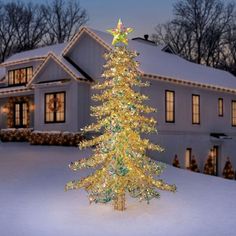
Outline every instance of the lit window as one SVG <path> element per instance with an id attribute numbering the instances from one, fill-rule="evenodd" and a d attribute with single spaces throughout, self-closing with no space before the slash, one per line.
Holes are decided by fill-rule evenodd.
<path id="1" fill-rule="evenodd" d="M 231 109 L 232 109 L 231 113 L 233 114 L 231 114 L 232 118 L 232 126 L 236 126 L 236 101 L 232 101 L 232 105 Z"/>
<path id="2" fill-rule="evenodd" d="M 175 95 L 174 91 L 170 91 L 166 90 L 165 93 L 165 114 L 166 122 L 170 123 L 174 123 L 175 121 Z"/>
<path id="3" fill-rule="evenodd" d="M 218 116 L 224 117 L 223 116 L 223 98 L 219 98 L 218 101 Z"/>
<path id="4" fill-rule="evenodd" d="M 45 94 L 45 123 L 58 123 L 65 122 L 65 92 L 57 92 L 59 93 L 55 93 Z"/>
<path id="5" fill-rule="evenodd" d="M 24 102 L 19 102 L 21 103 L 15 103 L 14 106 L 14 124 L 16 128 L 19 127 L 26 127 L 27 125 L 28 108 L 28 104 Z"/>
<path id="6" fill-rule="evenodd" d="M 12 70 L 8 71 L 8 81 L 9 85 L 18 85 L 25 84 L 31 80 L 32 79 L 33 69 L 32 67 L 26 67 L 28 68 L 24 68 Z"/>
<path id="7" fill-rule="evenodd" d="M 198 95 L 192 95 L 192 124 L 200 124 L 200 96 Z"/>

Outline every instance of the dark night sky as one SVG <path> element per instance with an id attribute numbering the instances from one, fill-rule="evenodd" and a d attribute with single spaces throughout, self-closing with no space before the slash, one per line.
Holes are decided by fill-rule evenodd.
<path id="1" fill-rule="evenodd" d="M 178 0 L 80 0 L 81 6 L 88 10 L 89 16 L 89 21 L 87 25 L 93 28 L 104 31 L 108 28 L 112 28 L 116 25 L 118 18 L 121 18 L 123 22 L 127 27 L 132 27 L 136 29 L 132 36 L 142 36 L 147 33 L 151 35 L 154 31 L 154 27 L 159 23 L 163 23 L 171 19 L 172 15 L 173 4 Z M 51 0 L 32 0 L 30 1 L 40 3 L 49 1 Z M 226 2 L 232 2 L 232 0 L 223 0 Z M 9 0 L 2 0 L 7 2 L 11 0 Z M 27 2 L 31 0 L 29 0 L 22 0 Z"/>

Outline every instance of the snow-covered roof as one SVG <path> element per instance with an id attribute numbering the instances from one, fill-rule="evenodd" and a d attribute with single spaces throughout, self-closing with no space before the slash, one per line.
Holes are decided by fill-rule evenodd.
<path id="1" fill-rule="evenodd" d="M 17 86 L 15 87 L 4 87 L 0 88 L 0 96 L 5 95 L 12 94 L 21 93 L 30 92 L 31 94 L 32 90 L 33 89 L 28 88 L 25 86 Z"/>
<path id="2" fill-rule="evenodd" d="M 182 81 L 193 82 L 198 84 L 215 86 L 221 88 L 236 89 L 236 77 L 229 72 L 198 64 L 190 62 L 184 59 L 177 55 L 172 54 L 162 51 L 162 47 L 153 45 L 145 44 L 141 42 L 133 40 L 129 40 L 129 48 L 138 52 L 139 56 L 136 58 L 140 63 L 140 71 L 146 74 L 150 75 L 154 75 L 167 78 L 172 78 L 176 80 Z M 110 34 L 100 31 L 89 28 L 88 30 L 95 34 L 106 44 L 111 47 L 112 37 Z"/>
<path id="3" fill-rule="evenodd" d="M 51 52 L 58 56 L 61 55 L 63 50 L 67 44 L 68 43 L 60 43 L 62 44 L 58 44 L 47 46 L 46 46 L 39 48 L 22 52 L 18 53 L 15 54 L 11 56 L 2 63 L 2 65 L 6 65 L 11 63 L 13 62 L 22 61 L 30 59 L 45 59 L 43 58 L 47 57 L 48 53 Z"/>
<path id="4" fill-rule="evenodd" d="M 224 90 L 236 92 L 236 78 L 228 72 L 203 65 L 190 62 L 180 57 L 180 56 L 163 51 L 163 46 L 150 45 L 136 40 L 130 40 L 128 47 L 132 50 L 138 51 L 139 55 L 137 59 L 140 63 L 140 70 L 144 76 L 151 76 L 159 78 L 165 78 L 170 81 L 180 82 L 185 84 L 189 84 Z M 9 58 L 3 63 L 1 65 L 5 65 L 26 60 L 39 59 L 45 59 L 50 54 L 55 55 L 59 62 L 65 66 L 78 78 L 85 78 L 78 69 L 64 58 L 63 55 L 66 55 L 68 51 L 73 50 L 73 45 L 77 44 L 77 39 L 85 32 L 89 33 L 96 40 L 107 49 L 111 49 L 112 36 L 108 33 L 85 27 L 83 27 L 77 35 L 69 43 L 57 44 L 23 52 L 15 54 Z M 1 69 L 0 74 L 1 76 Z"/>

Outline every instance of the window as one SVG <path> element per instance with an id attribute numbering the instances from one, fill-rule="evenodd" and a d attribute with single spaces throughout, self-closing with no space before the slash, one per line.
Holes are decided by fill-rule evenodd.
<path id="1" fill-rule="evenodd" d="M 192 153 L 192 149 L 191 148 L 187 148 L 185 154 L 185 166 L 186 168 L 190 168 L 191 159 Z"/>
<path id="2" fill-rule="evenodd" d="M 218 116 L 223 117 L 223 98 L 219 98 L 218 101 Z"/>
<path id="3" fill-rule="evenodd" d="M 32 79 L 33 69 L 32 67 L 26 67 L 28 68 L 24 68 L 12 70 L 8 71 L 8 84 L 11 85 L 18 85 L 25 84 L 31 80 Z"/>
<path id="4" fill-rule="evenodd" d="M 232 122 L 232 126 L 236 126 L 236 101 L 232 101 L 231 108 L 231 112 Z"/>
<path id="5" fill-rule="evenodd" d="M 192 124 L 200 124 L 200 96 L 198 95 L 192 95 Z"/>
<path id="6" fill-rule="evenodd" d="M 17 128 L 26 127 L 27 125 L 28 108 L 28 104 L 25 102 L 18 102 L 20 103 L 15 103 L 14 106 L 14 126 Z"/>
<path id="7" fill-rule="evenodd" d="M 45 123 L 61 123 L 65 122 L 65 92 L 58 92 L 56 93 L 49 93 L 45 94 Z"/>
<path id="8" fill-rule="evenodd" d="M 174 123 L 175 121 L 175 92 L 173 91 L 166 90 L 165 93 L 165 116 L 166 122 L 170 123 Z"/>

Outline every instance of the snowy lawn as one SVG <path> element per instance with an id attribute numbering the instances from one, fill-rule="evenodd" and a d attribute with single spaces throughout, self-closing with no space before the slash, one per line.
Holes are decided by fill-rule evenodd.
<path id="1" fill-rule="evenodd" d="M 153 235 L 164 236 L 214 236 L 236 236 L 236 181 L 231 181 L 178 169 L 168 166 L 162 177 L 166 181 L 177 185 L 178 193 L 161 192 L 161 200 L 152 200 L 150 204 L 140 203 L 132 199 L 128 199 L 128 209 L 124 212 L 115 212 L 111 205 L 89 205 L 85 190 L 64 192 L 64 186 L 66 182 L 88 173 L 87 169 L 76 173 L 71 172 L 67 166 L 72 161 L 89 155 L 88 151 L 80 151 L 76 148 L 70 147 L 31 146 L 23 143 L 0 143 L 0 236 L 85 236 L 96 235 L 111 236 L 122 235 L 149 236 Z"/>

